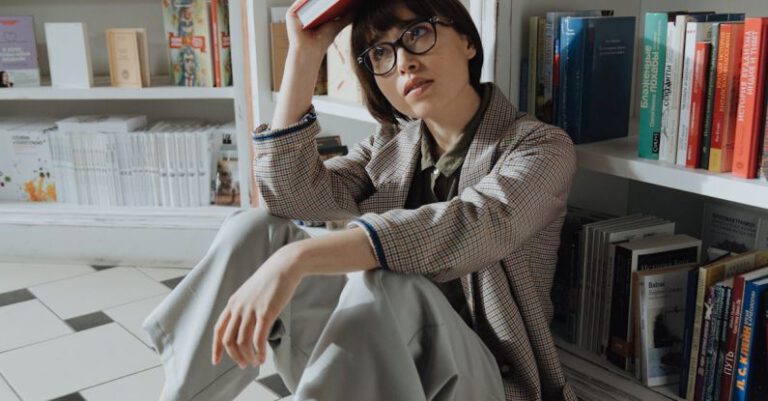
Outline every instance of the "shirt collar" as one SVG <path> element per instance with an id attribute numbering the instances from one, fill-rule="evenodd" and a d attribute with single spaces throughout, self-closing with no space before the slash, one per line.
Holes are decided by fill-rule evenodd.
<path id="1" fill-rule="evenodd" d="M 480 104 L 477 111 L 470 121 L 468 122 L 460 139 L 452 149 L 445 153 L 435 162 L 431 151 L 436 145 L 425 123 L 421 121 L 421 156 L 420 171 L 423 171 L 433 166 L 445 176 L 449 177 L 458 169 L 462 166 L 467 152 L 491 100 L 492 90 L 492 85 L 483 84 L 482 87 L 482 95 Z"/>

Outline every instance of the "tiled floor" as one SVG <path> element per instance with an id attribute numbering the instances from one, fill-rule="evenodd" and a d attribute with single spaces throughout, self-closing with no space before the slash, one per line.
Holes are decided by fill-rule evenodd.
<path id="1" fill-rule="evenodd" d="M 186 274 L 187 270 L 136 267 L 74 266 L 0 263 L 0 401 L 31 401 L 46 400 L 69 401 L 149 401 L 158 399 L 164 375 L 158 358 L 140 325 L 144 318 Z M 287 394 L 268 357 L 258 379 L 241 393 L 237 401 L 274 401 Z"/>

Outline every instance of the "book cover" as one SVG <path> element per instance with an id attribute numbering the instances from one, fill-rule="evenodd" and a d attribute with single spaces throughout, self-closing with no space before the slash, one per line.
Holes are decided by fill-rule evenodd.
<path id="1" fill-rule="evenodd" d="M 301 0 L 296 6 L 296 12 L 303 25 L 303 29 L 313 29 L 325 22 L 333 19 L 342 15 L 354 5 L 355 0 Z"/>
<path id="2" fill-rule="evenodd" d="M 691 354 L 691 344 L 693 329 L 693 323 L 696 299 L 696 291 L 698 280 L 698 269 L 694 269 L 689 272 L 687 277 L 686 298 L 686 306 L 684 334 L 683 354 L 682 359 L 683 363 L 681 367 L 680 378 L 677 391 L 678 396 L 685 397 L 687 389 L 689 366 L 688 362 Z"/>
<path id="3" fill-rule="evenodd" d="M 629 128 L 630 102 L 635 38 L 635 17 L 597 17 L 586 19 L 586 38 L 584 58 L 584 71 L 580 133 L 579 137 L 573 138 L 575 143 L 585 143 L 627 136 Z"/>
<path id="4" fill-rule="evenodd" d="M 564 17 L 561 20 L 560 34 L 559 65 L 559 84 L 560 96 L 558 96 L 559 104 L 557 108 L 558 118 L 558 125 L 573 138 L 581 138 L 581 108 L 582 102 L 584 70 L 584 53 L 586 24 L 584 18 Z"/>
<path id="5" fill-rule="evenodd" d="M 240 187 L 237 149 L 232 140 L 233 136 L 231 133 L 223 133 L 222 144 L 217 162 L 216 189 L 215 204 L 219 205 L 234 206 L 239 206 L 240 202 Z"/>
<path id="6" fill-rule="evenodd" d="M 742 46 L 744 30 L 744 25 L 740 23 L 722 24 L 720 31 L 716 78 L 712 122 L 712 129 L 709 170 L 716 173 L 731 171 L 733 154 L 740 80 L 742 56 Z"/>
<path id="7" fill-rule="evenodd" d="M 763 243 L 758 233 L 761 220 L 768 221 L 768 214 L 761 214 L 748 208 L 716 203 L 707 203 L 704 208 L 702 231 L 702 238 L 704 242 L 705 249 L 713 248 L 735 253 L 741 253 L 755 249 L 768 249 L 768 244 Z"/>
<path id="8" fill-rule="evenodd" d="M 701 241 L 685 235 L 674 235 L 642 239 L 618 245 L 615 252 L 615 269 L 612 299 L 612 307 L 610 321 L 610 339 L 609 346 L 606 351 L 606 357 L 609 362 L 625 370 L 631 366 L 634 350 L 632 335 L 633 331 L 633 324 L 631 319 L 632 277 L 632 272 L 693 263 L 698 263 L 701 247 Z"/>
<path id="9" fill-rule="evenodd" d="M 680 109 L 676 157 L 676 164 L 686 166 L 686 161 L 691 121 L 691 110 L 693 95 L 693 83 L 697 42 L 711 43 L 711 31 L 712 23 L 691 21 L 687 23 L 685 35 L 685 44 L 683 48 L 683 63 L 681 87 Z"/>
<path id="10" fill-rule="evenodd" d="M 686 152 L 685 153 L 685 166 L 689 168 L 697 168 L 699 164 L 699 160 L 701 156 L 701 145 L 703 132 L 704 118 L 704 112 L 708 66 L 711 43 L 704 41 L 698 41 L 695 45 L 695 50 L 691 97 L 690 116 L 689 118 L 690 122 Z"/>
<path id="11" fill-rule="evenodd" d="M 638 152 L 639 157 L 657 161 L 659 157 L 660 125 L 663 96 L 663 82 L 664 66 L 666 62 L 667 30 L 670 15 L 666 13 L 646 13 L 643 42 L 643 52 L 640 94 L 640 118 Z"/>
<path id="12" fill-rule="evenodd" d="M 162 0 L 164 24 L 169 55 L 171 84 L 180 86 L 213 87 L 215 78 L 214 74 L 212 44 L 210 30 L 210 19 L 208 7 L 205 0 Z"/>
<path id="13" fill-rule="evenodd" d="M 90 45 L 87 27 L 84 23 L 44 23 L 50 69 L 52 86 L 58 88 L 88 88 L 93 86 L 93 76 Z"/>
<path id="14" fill-rule="evenodd" d="M 727 285 L 723 288 L 724 294 L 722 312 L 720 316 L 720 326 L 717 334 L 716 344 L 717 352 L 711 374 L 714 382 L 710 391 L 707 395 L 707 399 L 712 400 L 718 400 L 722 386 L 722 375 L 720 371 L 725 363 L 725 344 L 728 332 L 728 324 L 730 317 L 730 306 L 733 294 L 731 286 Z"/>
<path id="15" fill-rule="evenodd" d="M 712 126 L 717 68 L 717 64 L 719 45 L 720 29 L 721 23 L 713 23 L 712 30 L 709 62 L 706 77 L 706 91 L 704 95 L 705 101 L 703 115 L 703 125 L 700 149 L 700 155 L 698 168 L 704 169 L 708 169 L 709 165 L 709 155 L 711 147 Z"/>
<path id="16" fill-rule="evenodd" d="M 40 71 L 38 62 L 34 24 L 34 18 L 30 16 L 0 16 L 0 88 L 11 87 L 29 87 L 40 86 Z"/>
<path id="17" fill-rule="evenodd" d="M 37 122 L 29 121 L 14 127 L 0 128 L 0 200 L 36 202 L 57 202 L 57 197 L 56 185 L 58 180 L 54 173 L 49 138 L 47 133 L 53 126 L 48 120 Z"/>
<path id="18" fill-rule="evenodd" d="M 642 378 L 644 385 L 655 386 L 678 382 L 682 365 L 685 301 L 687 289 L 687 278 L 689 271 L 696 268 L 690 265 L 682 267 L 665 268 L 635 273 L 640 291 L 638 305 L 640 313 L 639 330 L 640 355 L 642 371 Z"/>
<path id="19" fill-rule="evenodd" d="M 132 29 L 107 29 L 105 34 L 108 57 L 111 85 L 115 87 L 142 88 L 142 72 L 141 53 L 138 33 Z"/>
<path id="20" fill-rule="evenodd" d="M 737 112 L 733 162 L 732 171 L 734 175 L 744 178 L 756 178 L 759 147 L 763 120 L 766 73 L 768 60 L 768 18 L 746 18 L 745 25 L 742 60 L 742 72 L 739 87 L 739 98 Z"/>

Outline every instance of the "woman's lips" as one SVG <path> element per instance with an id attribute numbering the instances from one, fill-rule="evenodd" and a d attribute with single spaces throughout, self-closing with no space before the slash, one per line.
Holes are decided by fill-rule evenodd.
<path id="1" fill-rule="evenodd" d="M 428 80 L 421 83 L 409 90 L 406 96 L 407 97 L 416 97 L 420 96 L 426 92 L 431 86 L 433 82 L 434 81 Z"/>

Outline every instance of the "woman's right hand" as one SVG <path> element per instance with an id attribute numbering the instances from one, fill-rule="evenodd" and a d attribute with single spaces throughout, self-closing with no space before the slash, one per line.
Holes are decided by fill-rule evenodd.
<path id="1" fill-rule="evenodd" d="M 286 16 L 287 30 L 289 42 L 289 49 L 308 53 L 322 59 L 328 48 L 333 42 L 338 33 L 351 23 L 352 15 L 348 12 L 337 20 L 328 21 L 313 29 L 305 30 L 297 14 L 296 7 L 302 1 L 296 0 L 289 9 Z"/>

